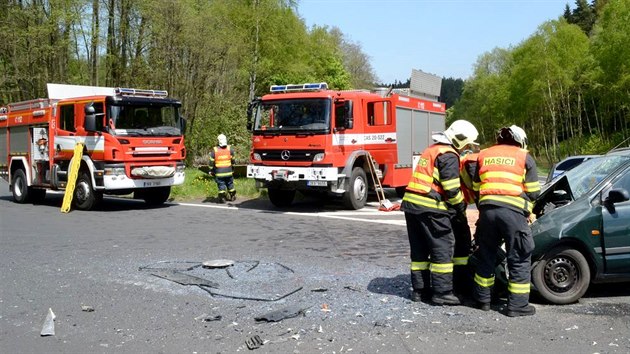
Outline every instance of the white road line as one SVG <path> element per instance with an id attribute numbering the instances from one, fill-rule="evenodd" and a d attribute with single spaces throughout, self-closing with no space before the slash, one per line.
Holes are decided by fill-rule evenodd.
<path id="1" fill-rule="evenodd" d="M 309 213 L 293 212 L 271 211 L 273 213 L 312 217 L 314 216 L 326 218 L 373 223 L 400 226 L 405 226 L 406 224 L 405 220 L 366 219 L 365 218 L 351 217 L 348 215 L 366 215 L 364 216 L 380 214 L 381 215 L 385 215 L 395 213 L 402 215 L 402 212 L 385 212 L 368 210 L 368 213 L 356 211 L 354 212 L 318 212 L 314 213 L 310 212 Z M 244 208 L 240 208 L 235 206 L 221 205 L 209 205 L 189 203 L 167 203 L 170 205 L 177 205 L 193 207 L 209 208 L 224 209 L 237 210 L 241 209 L 246 210 L 252 210 L 262 212 L 263 210 Z M 266 210 L 263 212 L 271 212 Z"/>

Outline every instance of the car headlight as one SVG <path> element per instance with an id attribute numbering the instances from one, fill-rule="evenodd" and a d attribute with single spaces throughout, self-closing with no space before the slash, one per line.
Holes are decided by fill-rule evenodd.
<path id="1" fill-rule="evenodd" d="M 319 153 L 315 155 L 313 159 L 313 162 L 319 162 L 323 160 L 324 160 L 325 154 L 326 153 Z"/>

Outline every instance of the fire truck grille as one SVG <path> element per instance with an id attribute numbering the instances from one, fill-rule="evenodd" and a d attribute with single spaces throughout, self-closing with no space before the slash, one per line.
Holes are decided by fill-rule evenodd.
<path id="1" fill-rule="evenodd" d="M 308 161 L 313 161 L 313 158 L 319 153 L 323 153 L 325 150 L 297 150 L 288 149 L 284 150 L 256 150 L 255 152 L 259 153 L 263 161 L 301 161 L 305 162 Z"/>

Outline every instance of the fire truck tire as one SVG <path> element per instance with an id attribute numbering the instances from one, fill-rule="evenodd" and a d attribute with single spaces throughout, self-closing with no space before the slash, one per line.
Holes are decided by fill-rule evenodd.
<path id="1" fill-rule="evenodd" d="M 142 192 L 142 197 L 147 205 L 152 206 L 158 206 L 164 204 L 168 199 L 170 195 L 171 189 L 170 185 L 165 187 L 161 187 L 153 188 L 146 189 L 143 194 Z"/>
<path id="2" fill-rule="evenodd" d="M 76 182 L 73 199 L 73 203 L 76 209 L 83 210 L 90 210 L 96 205 L 97 199 L 96 194 L 92 186 L 90 175 L 86 170 L 80 172 Z"/>
<path id="3" fill-rule="evenodd" d="M 13 173 L 12 180 L 12 188 L 11 188 L 14 201 L 21 204 L 27 202 L 30 198 L 28 185 L 24 170 L 18 169 Z"/>
<path id="4" fill-rule="evenodd" d="M 268 188 L 268 195 L 270 200 L 273 205 L 280 208 L 287 207 L 291 205 L 295 196 L 296 192 L 295 190 L 284 190 L 277 188 Z"/>
<path id="5" fill-rule="evenodd" d="M 344 205 L 348 208 L 352 210 L 356 210 L 360 209 L 364 207 L 367 201 L 368 191 L 368 186 L 366 174 L 364 170 L 360 167 L 354 167 L 351 174 L 350 179 L 348 183 L 348 188 L 343 195 L 343 199 Z"/>

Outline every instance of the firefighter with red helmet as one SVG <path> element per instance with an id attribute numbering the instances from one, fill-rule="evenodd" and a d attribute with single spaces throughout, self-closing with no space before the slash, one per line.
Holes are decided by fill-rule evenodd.
<path id="1" fill-rule="evenodd" d="M 534 243 L 528 219 L 532 211 L 533 203 L 540 191 L 536 163 L 527 150 L 527 137 L 522 128 L 513 125 L 499 129 L 497 137 L 497 144 L 481 151 L 478 157 L 478 168 L 473 181 L 473 187 L 478 196 L 478 202 L 480 214 L 476 235 L 476 242 L 479 246 L 479 262 L 475 271 L 473 297 L 476 301 L 476 306 L 485 311 L 490 310 L 491 292 L 495 277 L 494 273 L 496 256 L 501 243 L 505 242 L 509 275 L 507 315 L 511 317 L 535 315 L 535 307 L 529 304 L 531 265 L 531 254 L 534 248 Z"/>
<path id="2" fill-rule="evenodd" d="M 454 237 L 451 221 L 453 217 L 466 221 L 466 205 L 460 188 L 459 165 L 459 151 L 478 137 L 478 131 L 469 121 L 459 120 L 452 123 L 445 131 L 432 136 L 435 143 L 423 151 L 408 184 L 401 206 L 405 216 L 410 246 L 411 265 L 412 301 L 430 301 L 438 305 L 456 305 L 461 302 L 453 293 L 453 257 Z"/>
<path id="3" fill-rule="evenodd" d="M 214 147 L 210 154 L 210 164 L 212 173 L 215 177 L 218 189 L 218 194 L 219 202 L 222 203 L 226 200 L 234 201 L 236 198 L 236 191 L 234 187 L 233 171 L 234 159 L 235 156 L 233 148 L 227 144 L 227 137 L 223 134 L 218 135 L 218 146 Z"/>

